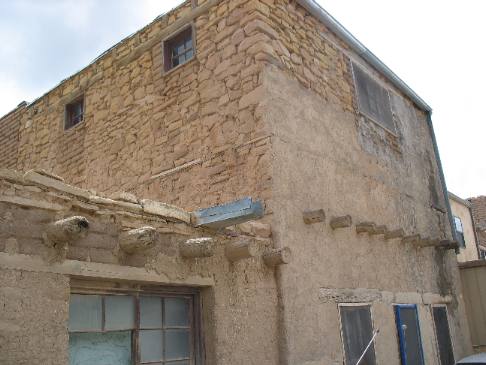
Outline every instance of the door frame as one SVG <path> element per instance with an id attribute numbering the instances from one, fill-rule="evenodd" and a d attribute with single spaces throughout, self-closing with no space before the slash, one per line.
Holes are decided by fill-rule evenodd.
<path id="1" fill-rule="evenodd" d="M 405 334 L 402 328 L 402 324 L 400 312 L 401 309 L 412 309 L 415 311 L 417 324 L 418 336 L 420 356 L 422 364 L 423 365 L 425 364 L 424 359 L 423 347 L 421 335 L 419 315 L 418 312 L 418 308 L 416 304 L 395 304 L 394 307 L 395 316 L 400 350 L 400 356 L 402 365 L 408 365 L 407 360 L 406 347 L 405 338 Z"/>

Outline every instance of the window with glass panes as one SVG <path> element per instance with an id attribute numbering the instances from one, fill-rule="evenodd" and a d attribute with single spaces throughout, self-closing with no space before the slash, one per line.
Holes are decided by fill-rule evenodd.
<path id="1" fill-rule="evenodd" d="M 164 42 L 164 55 L 165 71 L 169 71 L 171 69 L 183 64 L 192 58 L 194 54 L 193 39 L 193 35 L 192 26 L 179 33 L 173 37 L 169 39 Z"/>
<path id="2" fill-rule="evenodd" d="M 64 128 L 65 130 L 69 129 L 82 122 L 84 117 L 84 96 L 82 96 L 65 106 L 65 115 Z"/>
<path id="3" fill-rule="evenodd" d="M 69 349 L 70 365 L 98 365 L 107 364 L 134 365 L 144 364 L 163 365 L 198 365 L 196 319 L 195 304 L 196 296 L 191 294 L 159 294 L 139 293 L 129 294 L 109 293 L 107 294 L 72 294 L 70 299 L 69 314 Z"/>

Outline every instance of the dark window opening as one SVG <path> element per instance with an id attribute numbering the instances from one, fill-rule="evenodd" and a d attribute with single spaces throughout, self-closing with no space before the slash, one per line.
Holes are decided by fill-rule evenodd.
<path id="1" fill-rule="evenodd" d="M 81 97 L 66 105 L 65 112 L 65 121 L 64 128 L 65 130 L 69 129 L 82 122 L 84 117 L 84 97 Z"/>
<path id="2" fill-rule="evenodd" d="M 390 97 L 388 91 L 384 88 L 363 70 L 359 67 L 353 64 L 353 68 L 358 102 L 359 111 L 367 117 L 386 129 L 394 133 L 396 132 L 390 101 Z"/>
<path id="3" fill-rule="evenodd" d="M 366 353 L 360 363 L 360 365 L 376 365 L 374 343 L 373 343 L 368 347 L 373 337 L 373 329 L 371 315 L 370 306 L 366 305 L 358 306 L 350 306 L 344 305 L 339 307 L 341 320 L 342 333 L 342 337 L 345 353 L 345 365 L 354 365 L 359 360 L 366 350 Z"/>
<path id="4" fill-rule="evenodd" d="M 399 341 L 401 362 L 402 365 L 424 365 L 424 361 L 420 329 L 418 314 L 416 305 L 403 304 L 395 306 L 395 315 Z"/>
<path id="5" fill-rule="evenodd" d="M 173 37 L 169 39 L 164 42 L 164 63 L 165 71 L 168 71 L 176 67 L 185 63 L 194 57 L 193 36 L 192 26 L 179 33 Z"/>
<path id="6" fill-rule="evenodd" d="M 464 235 L 464 231 L 462 222 L 460 218 L 458 217 L 454 216 L 454 223 L 455 227 L 456 235 L 458 242 L 459 246 L 464 248 L 466 245 Z"/>
<path id="7" fill-rule="evenodd" d="M 486 260 L 486 250 L 480 250 L 480 259 L 485 260 Z"/>
<path id="8" fill-rule="evenodd" d="M 69 348 L 70 364 L 83 365 L 111 364 L 132 365 L 150 364 L 159 365 L 195 365 L 200 363 L 198 326 L 197 295 L 172 293 L 172 292 L 154 294 L 141 292 L 129 293 L 71 294 L 69 310 Z"/>
<path id="9" fill-rule="evenodd" d="M 445 306 L 433 306 L 432 310 L 435 330 L 439 354 L 440 364 L 443 365 L 454 365 L 455 363 L 452 344 L 449 327 L 447 314 L 447 310 Z"/>

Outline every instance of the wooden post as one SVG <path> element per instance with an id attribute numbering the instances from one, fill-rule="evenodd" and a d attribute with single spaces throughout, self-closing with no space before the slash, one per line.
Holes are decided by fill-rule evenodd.
<path id="1" fill-rule="evenodd" d="M 330 224 L 332 229 L 346 228 L 351 226 L 352 224 L 352 220 L 351 216 L 347 215 L 345 216 L 337 217 L 333 217 L 331 220 Z"/>
<path id="2" fill-rule="evenodd" d="M 119 237 L 119 241 L 121 250 L 128 254 L 132 254 L 138 252 L 144 251 L 154 246 L 157 234 L 157 232 L 155 228 L 148 226 L 143 227 L 126 231 L 121 233 Z"/>
<path id="3" fill-rule="evenodd" d="M 305 224 L 312 224 L 322 222 L 326 221 L 325 220 L 325 213 L 323 209 L 318 209 L 320 210 L 307 210 L 303 212 L 303 219 Z"/>
<path id="4" fill-rule="evenodd" d="M 387 231 L 385 234 L 385 239 L 388 240 L 400 238 L 402 238 L 405 234 L 404 230 L 400 228 L 392 231 Z"/>
<path id="5" fill-rule="evenodd" d="M 276 267 L 276 266 L 289 263 L 291 258 L 291 252 L 290 248 L 286 247 L 278 249 L 273 249 L 269 251 L 268 251 L 263 255 L 263 259 L 266 265 L 270 267 Z"/>
<path id="6" fill-rule="evenodd" d="M 448 240 L 444 240 L 440 242 L 439 248 L 447 250 L 452 249 L 457 249 L 458 247 L 458 243 L 455 241 Z"/>
<path id="7" fill-rule="evenodd" d="M 386 225 L 383 225 L 379 226 L 375 226 L 375 228 L 373 232 L 369 234 L 374 235 L 384 235 L 388 230 Z"/>
<path id="8" fill-rule="evenodd" d="M 440 240 L 436 239 L 432 239 L 427 237 L 422 239 L 418 242 L 418 246 L 423 247 L 428 247 L 439 246 L 440 244 Z"/>
<path id="9" fill-rule="evenodd" d="M 356 231 L 358 234 L 363 233 L 373 234 L 371 233 L 374 232 L 374 231 L 376 227 L 376 224 L 371 222 L 363 222 L 356 225 Z"/>
<path id="10" fill-rule="evenodd" d="M 258 250 L 257 242 L 253 239 L 249 238 L 240 239 L 232 240 L 226 244 L 225 250 L 225 254 L 229 261 L 233 262 L 253 257 L 255 256 Z"/>
<path id="11" fill-rule="evenodd" d="M 421 238 L 420 234 L 416 234 L 414 235 L 406 236 L 402 238 L 402 243 L 413 243 L 411 244 L 418 243 L 421 239 Z"/>
<path id="12" fill-rule="evenodd" d="M 196 238 L 194 239 L 190 239 L 184 242 L 180 243 L 179 248 L 180 255 L 185 258 L 200 258 L 209 257 L 213 256 L 214 252 L 214 243 L 212 238 Z"/>
<path id="13" fill-rule="evenodd" d="M 73 217 L 62 219 L 48 225 L 44 234 L 43 235 L 45 244 L 50 247 L 64 246 L 83 237 L 87 234 L 89 227 L 89 222 L 85 217 L 79 216 L 73 216 Z"/>

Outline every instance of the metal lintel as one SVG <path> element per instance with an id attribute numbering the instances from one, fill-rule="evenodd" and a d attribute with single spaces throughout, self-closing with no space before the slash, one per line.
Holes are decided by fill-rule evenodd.
<path id="1" fill-rule="evenodd" d="M 236 201 L 212 207 L 198 210 L 193 212 L 194 224 L 197 228 L 201 226 L 214 229 L 218 229 L 223 228 L 255 219 L 263 217 L 264 213 L 263 205 L 261 201 L 253 201 L 251 197 L 247 197 Z"/>

